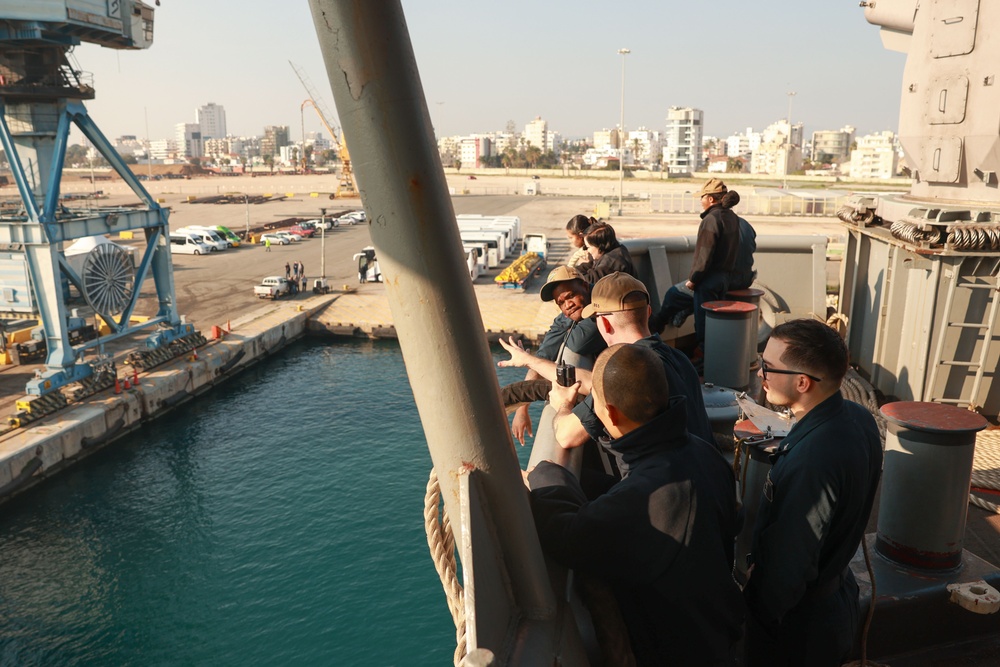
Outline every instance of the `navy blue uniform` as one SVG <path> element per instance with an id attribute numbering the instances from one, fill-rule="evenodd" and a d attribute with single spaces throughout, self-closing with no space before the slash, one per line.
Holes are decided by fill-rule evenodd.
<path id="1" fill-rule="evenodd" d="M 573 320 L 561 313 L 554 320 L 535 353 L 535 356 L 552 361 L 556 361 L 561 346 L 566 340 L 566 348 L 582 356 L 594 358 L 608 346 L 600 334 L 594 321 L 589 319 L 580 320 L 570 332 Z"/>
<path id="2" fill-rule="evenodd" d="M 768 476 L 754 530 L 751 559 L 755 566 L 744 592 L 748 608 L 748 665 L 841 665 L 852 647 L 858 630 L 859 611 L 858 588 L 848 565 L 862 540 L 880 477 L 882 453 L 878 429 L 873 417 L 863 407 L 843 399 L 838 392 L 809 411 L 790 431 L 773 457 L 774 464 Z"/>
<path id="3" fill-rule="evenodd" d="M 569 471 L 548 461 L 540 463 L 529 476 L 532 509 L 543 549 L 563 565 L 607 581 L 613 587 L 638 665 L 735 665 L 731 648 L 739 638 L 743 615 L 743 600 L 731 574 L 735 534 L 739 531 L 732 469 L 714 449 L 685 431 L 683 399 L 674 398 L 666 412 L 619 439 L 602 442 L 620 460 L 624 478 L 604 494 L 589 502 L 575 477 Z"/>
<path id="4" fill-rule="evenodd" d="M 653 350 L 661 358 L 672 396 L 682 396 L 686 397 L 685 406 L 686 422 L 689 432 L 717 447 L 704 403 L 701 381 L 690 360 L 681 352 L 665 344 L 657 333 L 633 343 Z M 607 435 L 602 424 L 593 409 L 593 399 L 592 394 L 574 408 L 573 413 L 578 417 L 592 439 L 597 440 Z"/>

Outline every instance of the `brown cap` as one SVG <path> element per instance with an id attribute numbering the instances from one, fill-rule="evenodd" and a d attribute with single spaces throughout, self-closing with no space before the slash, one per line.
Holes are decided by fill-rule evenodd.
<path id="1" fill-rule="evenodd" d="M 696 197 L 700 198 L 705 195 L 710 194 L 722 194 L 727 192 L 727 187 L 721 179 L 713 178 L 707 181 L 695 194 Z"/>
<path id="2" fill-rule="evenodd" d="M 562 265 L 557 267 L 549 273 L 546 283 L 541 287 L 540 294 L 542 301 L 551 301 L 554 299 L 553 294 L 555 287 L 558 283 L 574 280 L 580 280 L 585 286 L 587 282 L 582 275 L 574 268 Z"/>
<path id="3" fill-rule="evenodd" d="M 582 311 L 582 318 L 589 318 L 598 313 L 606 313 L 637 309 L 646 307 L 649 303 L 648 291 L 643 283 L 629 274 L 617 272 L 602 277 L 592 288 L 590 304 L 584 307 Z M 637 294 L 641 294 L 643 298 L 636 298 Z"/>

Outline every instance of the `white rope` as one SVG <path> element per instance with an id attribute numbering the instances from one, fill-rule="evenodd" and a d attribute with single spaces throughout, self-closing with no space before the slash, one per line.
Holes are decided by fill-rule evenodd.
<path id="1" fill-rule="evenodd" d="M 456 627 L 456 647 L 454 655 L 454 663 L 457 667 L 466 655 L 467 650 L 466 623 L 464 607 L 464 591 L 458 581 L 454 536 L 449 519 L 441 504 L 440 486 L 436 472 L 432 467 L 425 493 L 424 512 L 425 530 L 429 547 L 434 564 L 445 593 L 449 609 Z"/>

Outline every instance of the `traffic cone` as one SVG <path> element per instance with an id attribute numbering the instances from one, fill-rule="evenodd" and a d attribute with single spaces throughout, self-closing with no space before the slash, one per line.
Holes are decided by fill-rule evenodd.
<path id="1" fill-rule="evenodd" d="M 197 348 L 193 348 L 192 362 L 193 361 L 197 361 L 199 357 L 198 358 L 198 353 Z"/>
<path id="2" fill-rule="evenodd" d="M 114 392 L 116 395 L 122 393 L 122 389 L 119 380 L 118 376 L 116 374 L 114 388 Z"/>
<path id="3" fill-rule="evenodd" d="M 140 385 L 137 370 L 137 368 L 133 366 L 133 381 L 132 383 L 134 387 L 136 387 Z"/>
<path id="4" fill-rule="evenodd" d="M 227 332 L 232 332 L 231 320 L 227 320 Z"/>
<path id="5" fill-rule="evenodd" d="M 124 381 L 124 390 L 130 390 L 131 386 L 128 378 L 126 377 Z"/>

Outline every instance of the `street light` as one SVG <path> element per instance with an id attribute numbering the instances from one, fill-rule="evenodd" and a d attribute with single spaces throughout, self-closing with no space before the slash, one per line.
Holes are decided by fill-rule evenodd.
<path id="1" fill-rule="evenodd" d="M 787 92 L 788 100 L 788 111 L 787 120 L 789 132 L 787 140 L 787 145 L 784 168 L 783 171 L 783 189 L 787 190 L 787 174 L 789 166 L 789 160 L 792 143 L 792 122 L 791 124 L 792 100 L 797 93 L 793 91 Z"/>
<path id="2" fill-rule="evenodd" d="M 626 48 L 622 48 L 616 52 L 622 56 L 622 71 L 621 106 L 619 136 L 619 194 L 618 217 L 622 215 L 623 184 L 624 166 L 624 109 L 625 87 L 625 56 L 630 55 L 630 50 Z"/>

